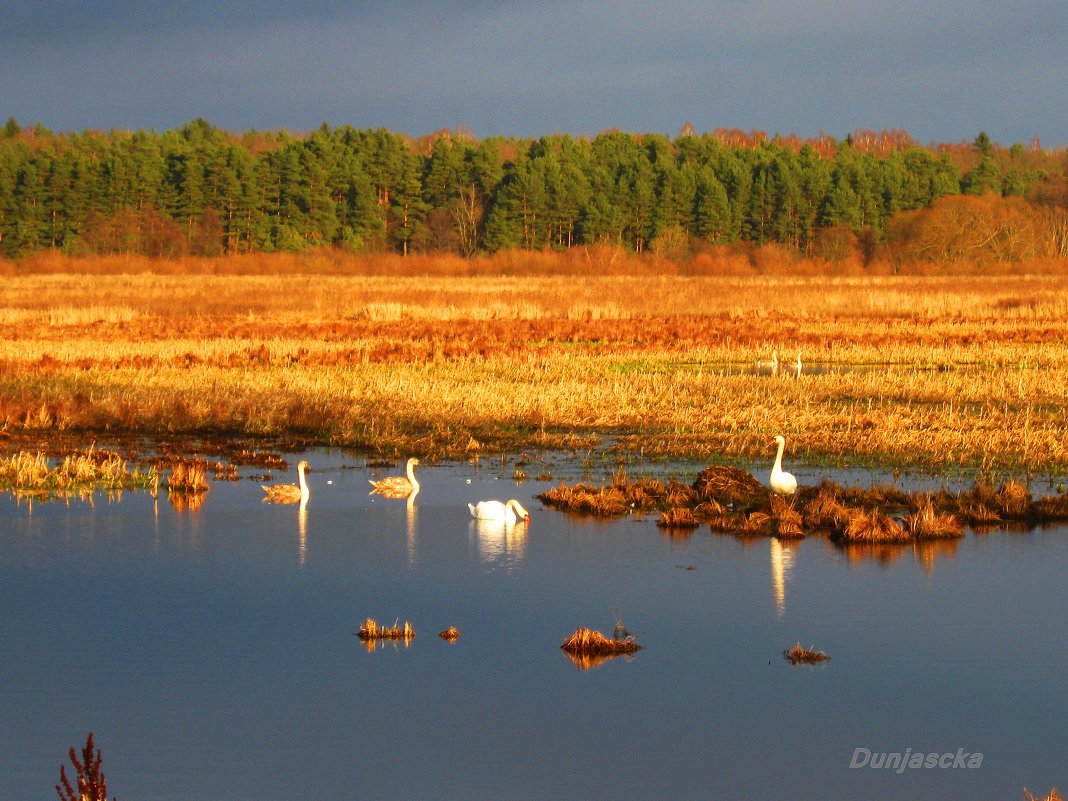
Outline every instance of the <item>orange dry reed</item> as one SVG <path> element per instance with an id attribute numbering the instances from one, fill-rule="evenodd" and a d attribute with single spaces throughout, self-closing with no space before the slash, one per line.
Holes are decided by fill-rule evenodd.
<path id="1" fill-rule="evenodd" d="M 367 618 L 356 634 L 359 638 L 366 641 L 379 640 L 411 640 L 416 634 L 414 629 L 407 620 L 403 625 L 385 626 L 380 625 L 372 618 Z"/>

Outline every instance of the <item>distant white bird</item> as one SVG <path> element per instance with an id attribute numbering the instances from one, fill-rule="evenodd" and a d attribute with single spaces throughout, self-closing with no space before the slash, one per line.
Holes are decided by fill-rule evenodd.
<path id="1" fill-rule="evenodd" d="M 770 486 L 774 493 L 781 495 L 791 495 L 797 490 L 797 482 L 795 477 L 791 474 L 782 470 L 782 459 L 785 447 L 785 438 L 780 435 L 775 437 L 775 441 L 778 445 L 778 452 L 772 469 L 770 475 Z"/>
<path id="2" fill-rule="evenodd" d="M 305 460 L 301 460 L 297 465 L 299 485 L 289 484 L 261 485 L 265 493 L 264 502 L 279 503 L 297 503 L 306 504 L 310 496 L 310 490 L 305 477 L 305 472 L 310 464 Z"/>
<path id="3" fill-rule="evenodd" d="M 480 502 L 476 505 L 468 503 L 469 509 L 473 517 L 480 520 L 491 520 L 501 522 L 513 523 L 520 519 L 526 522 L 530 520 L 530 515 L 517 500 L 512 499 L 504 503 L 494 500 Z"/>

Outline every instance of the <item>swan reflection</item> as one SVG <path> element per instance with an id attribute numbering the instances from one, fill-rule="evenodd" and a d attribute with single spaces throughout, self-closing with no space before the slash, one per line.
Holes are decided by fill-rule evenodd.
<path id="1" fill-rule="evenodd" d="M 526 521 L 508 522 L 501 520 L 477 519 L 471 521 L 470 527 L 474 531 L 480 560 L 485 563 L 503 563 L 514 565 L 522 560 L 526 546 L 527 526 Z"/>
<path id="2" fill-rule="evenodd" d="M 299 565 L 303 566 L 305 562 L 307 549 L 307 498 L 303 498 L 300 503 L 297 516 L 298 529 L 299 557 Z"/>
<path id="3" fill-rule="evenodd" d="M 792 567 L 793 557 L 792 546 L 785 544 L 777 538 L 773 537 L 770 541 L 770 554 L 772 586 L 777 617 L 781 619 L 785 615 L 786 603 L 786 581 Z"/>
<path id="4" fill-rule="evenodd" d="M 415 488 L 411 493 L 407 495 L 406 504 L 406 540 L 409 566 L 413 566 L 416 562 L 417 540 L 417 521 L 418 511 L 415 504 L 415 500 L 419 493 L 419 488 L 417 484 Z"/>

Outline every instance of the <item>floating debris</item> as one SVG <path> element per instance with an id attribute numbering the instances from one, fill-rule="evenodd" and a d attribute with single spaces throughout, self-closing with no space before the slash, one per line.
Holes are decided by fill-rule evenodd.
<path id="1" fill-rule="evenodd" d="M 438 636 L 444 640 L 451 642 L 455 642 L 461 635 L 459 629 L 454 626 L 440 632 Z"/>
<path id="2" fill-rule="evenodd" d="M 824 651 L 817 651 L 811 648 L 807 649 L 801 646 L 799 641 L 793 648 L 784 649 L 783 654 L 785 659 L 794 665 L 801 664 L 815 664 L 831 659 Z"/>

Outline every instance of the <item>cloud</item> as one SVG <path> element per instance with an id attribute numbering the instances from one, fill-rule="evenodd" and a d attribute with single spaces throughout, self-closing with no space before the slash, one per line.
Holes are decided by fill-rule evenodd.
<path id="1" fill-rule="evenodd" d="M 1060 40 L 1068 24 L 1068 3 L 1039 0 L 1014 5 L 982 0 L 906 0 L 900 3 L 865 0 L 596 1 L 353 3 L 313 0 L 305 4 L 190 1 L 185 4 L 48 0 L 13 8 L 0 32 L 0 95 L 21 122 L 39 119 L 53 127 L 171 127 L 199 115 L 230 129 L 286 127 L 303 130 L 321 123 L 382 126 L 414 135 L 460 125 L 481 134 L 534 135 L 559 131 L 593 133 L 610 127 L 673 133 L 686 120 L 703 129 L 732 126 L 813 136 L 822 129 L 841 136 L 857 127 L 906 128 L 922 141 L 970 139 L 981 126 L 997 139 L 1024 140 L 1038 132 L 1046 143 L 1066 142 L 1068 58 Z"/>

